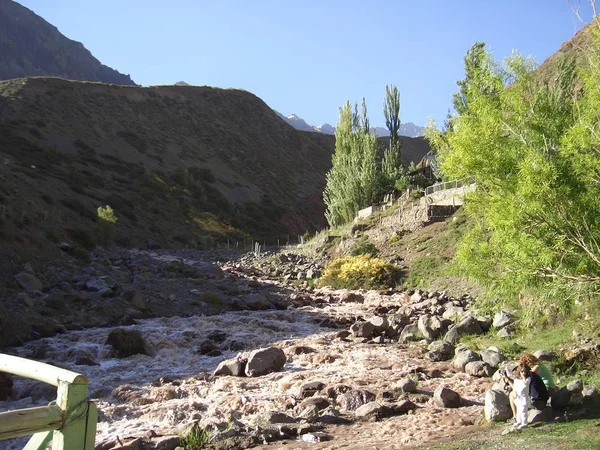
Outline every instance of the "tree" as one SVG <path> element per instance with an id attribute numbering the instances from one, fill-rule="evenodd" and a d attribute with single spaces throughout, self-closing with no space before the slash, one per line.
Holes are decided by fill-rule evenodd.
<path id="1" fill-rule="evenodd" d="M 457 260 L 468 274 L 515 295 L 525 287 L 535 287 L 546 293 L 552 304 L 539 302 L 542 311 L 569 309 L 578 296 L 592 295 L 600 282 L 600 121 L 600 92 L 597 81 L 600 77 L 600 21 L 595 18 L 593 26 L 593 46 L 587 51 L 588 63 L 577 70 L 573 59 L 563 58 L 557 66 L 555 77 L 549 81 L 538 81 L 534 62 L 517 54 L 506 59 L 503 65 L 495 64 L 480 42 L 472 48 L 465 59 L 465 78 L 459 82 L 460 90 L 454 98 L 456 112 L 450 118 L 444 134 L 434 129 L 427 133 L 437 150 L 443 173 L 451 179 L 475 174 L 478 188 L 464 205 L 474 224 L 465 235 L 457 250 Z"/>
<path id="2" fill-rule="evenodd" d="M 384 152 L 381 168 L 382 168 L 383 188 L 388 190 L 398 185 L 406 184 L 407 180 L 401 158 L 401 142 L 399 134 L 400 120 L 399 116 L 400 106 L 400 101 L 398 89 L 395 85 L 386 86 L 386 96 L 384 101 L 383 110 L 386 122 L 386 126 L 390 133 L 390 145 Z M 399 179 L 402 182 L 398 183 Z"/>
<path id="3" fill-rule="evenodd" d="M 364 98 L 360 114 L 356 103 L 353 112 L 349 101 L 340 110 L 340 116 L 336 131 L 336 143 L 335 150 L 332 160 L 332 168 L 326 176 L 326 187 L 324 193 L 324 200 L 326 207 L 326 217 L 331 227 L 351 221 L 359 210 L 371 204 L 375 201 L 380 183 L 380 173 L 378 159 L 377 137 L 370 130 L 366 104 Z"/>
<path id="4" fill-rule="evenodd" d="M 114 234 L 116 223 L 118 219 L 112 208 L 108 205 L 105 207 L 97 207 L 97 213 L 98 219 L 96 225 L 96 233 L 101 244 L 108 247 L 112 242 Z"/>

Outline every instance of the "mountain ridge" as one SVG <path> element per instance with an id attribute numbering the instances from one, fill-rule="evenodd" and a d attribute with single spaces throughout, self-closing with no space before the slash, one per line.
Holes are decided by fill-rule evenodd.
<path id="1" fill-rule="evenodd" d="M 0 80 L 14 79 L 26 76 L 47 76 L 75 80 L 124 85 L 136 85 L 129 75 L 124 75 L 100 62 L 79 42 L 67 38 L 54 26 L 36 14 L 31 10 L 12 0 L 0 0 L 0 53 L 2 57 L 0 61 Z"/>

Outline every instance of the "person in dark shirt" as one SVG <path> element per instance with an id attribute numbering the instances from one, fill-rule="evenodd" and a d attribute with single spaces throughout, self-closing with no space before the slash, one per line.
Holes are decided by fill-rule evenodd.
<path id="1" fill-rule="evenodd" d="M 529 379 L 530 379 L 529 392 L 531 398 L 532 406 L 536 409 L 544 409 L 547 405 L 549 397 L 549 393 L 541 377 L 536 372 L 531 372 Z"/>

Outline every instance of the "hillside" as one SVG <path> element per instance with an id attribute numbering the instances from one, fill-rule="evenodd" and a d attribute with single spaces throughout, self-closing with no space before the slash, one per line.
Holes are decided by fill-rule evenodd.
<path id="1" fill-rule="evenodd" d="M 8 241 L 25 236 L 45 236 L 55 240 L 68 240 L 91 246 L 87 235 L 93 231 L 97 207 L 109 204 L 117 213 L 116 243 L 125 246 L 143 246 L 149 239 L 167 246 L 202 246 L 215 241 L 260 239 L 271 241 L 324 226 L 322 194 L 334 144 L 333 137 L 296 131 L 280 120 L 264 102 L 249 92 L 190 86 L 130 87 L 40 78 L 29 78 L 0 82 L 0 157 L 3 162 L 0 189 L 4 239 Z"/>
<path id="2" fill-rule="evenodd" d="M 60 33 L 58 29 L 30 10 L 11 0 L 0 0 L 0 80 L 18 78 L 26 76 L 49 76 L 75 80 L 81 80 L 124 85 L 135 85 L 130 77 L 102 64 L 80 43 L 69 39 Z"/>

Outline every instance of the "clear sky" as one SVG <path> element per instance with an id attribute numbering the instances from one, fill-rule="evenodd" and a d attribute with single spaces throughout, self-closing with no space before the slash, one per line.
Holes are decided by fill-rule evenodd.
<path id="1" fill-rule="evenodd" d="M 583 26 L 572 11 L 572 3 L 580 6 L 583 19 L 591 19 L 591 9 L 586 0 L 458 0 L 113 0 L 17 0 L 58 28 L 67 37 L 81 42 L 103 63 L 131 76 L 136 83 L 144 85 L 169 84 L 182 81 L 192 84 L 245 89 L 257 95 L 273 108 L 286 115 L 295 113 L 315 126 L 325 122 L 335 125 L 339 107 L 347 100 L 356 101 L 366 97 L 372 125 L 383 126 L 382 102 L 386 83 L 398 85 L 401 97 L 401 121 L 425 125 L 428 115 L 442 121 L 450 105 L 451 94 L 456 90 L 455 82 L 463 76 L 462 57 L 475 41 L 486 41 L 496 59 L 505 58 L 514 49 L 533 57 L 540 63 Z"/>

